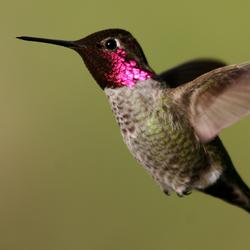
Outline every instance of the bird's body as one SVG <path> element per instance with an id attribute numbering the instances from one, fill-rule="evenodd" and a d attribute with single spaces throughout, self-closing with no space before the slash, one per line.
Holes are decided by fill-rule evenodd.
<path id="1" fill-rule="evenodd" d="M 238 206 L 250 212 L 250 190 L 237 173 L 229 156 L 218 136 L 219 132 L 224 128 L 229 126 L 250 113 L 250 63 L 228 66 L 214 60 L 201 60 L 191 61 L 164 72 L 158 76 L 150 67 L 139 44 L 129 32 L 119 29 L 112 29 L 97 32 L 77 41 L 66 41 L 27 37 L 22 37 L 20 39 L 49 43 L 71 48 L 78 52 L 83 59 L 87 67 L 99 85 L 105 92 L 108 97 L 113 112 L 120 127 L 123 138 L 132 154 L 138 161 L 153 177 L 159 184 L 165 193 L 175 192 L 180 196 L 190 193 L 194 189 L 204 192 Z"/>
<path id="2" fill-rule="evenodd" d="M 209 165 L 204 148 L 198 141 L 190 124 L 185 115 L 185 111 L 173 101 L 171 90 L 164 88 L 160 82 L 151 80 L 147 80 L 138 83 L 133 89 L 124 87 L 117 89 L 106 89 L 105 92 L 109 99 L 111 106 L 121 130 L 124 140 L 132 154 L 155 179 L 166 193 L 174 191 L 180 195 L 190 190 L 197 185 L 202 185 L 198 177 L 200 172 L 206 173 L 209 169 Z"/>

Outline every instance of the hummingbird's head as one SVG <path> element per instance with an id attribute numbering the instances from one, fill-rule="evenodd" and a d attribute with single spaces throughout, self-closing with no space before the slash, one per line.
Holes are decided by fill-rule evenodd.
<path id="1" fill-rule="evenodd" d="M 65 41 L 40 38 L 26 37 L 18 37 L 21 39 L 25 40 L 49 43 L 71 48 L 79 53 L 90 72 L 102 89 L 107 88 L 117 88 L 125 86 L 130 87 L 135 86 L 136 82 L 139 81 L 145 80 L 152 77 L 155 74 L 149 66 L 142 50 L 139 44 L 133 36 L 127 31 L 120 29 L 109 29 L 94 33 L 82 39 L 74 41 Z"/>

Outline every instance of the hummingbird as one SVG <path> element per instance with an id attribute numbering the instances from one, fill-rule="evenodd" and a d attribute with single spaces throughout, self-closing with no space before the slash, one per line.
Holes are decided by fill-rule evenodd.
<path id="1" fill-rule="evenodd" d="M 250 189 L 244 182 L 236 170 L 222 142 L 218 136 L 221 130 L 235 123 L 250 113 L 250 62 L 228 66 L 216 59 L 198 59 L 185 62 L 173 68 L 157 74 L 149 65 L 141 47 L 137 41 L 128 31 L 121 29 L 109 29 L 96 32 L 76 41 L 59 40 L 22 36 L 17 38 L 29 41 L 53 44 L 73 49 L 80 55 L 89 71 L 107 97 L 125 143 L 133 156 L 148 172 L 159 185 L 162 191 L 168 195 L 173 192 L 182 197 L 196 190 L 223 200 L 250 212 Z"/>

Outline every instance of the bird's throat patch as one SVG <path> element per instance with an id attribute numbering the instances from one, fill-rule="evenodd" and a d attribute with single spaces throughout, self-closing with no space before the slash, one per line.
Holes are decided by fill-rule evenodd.
<path id="1" fill-rule="evenodd" d="M 111 60 L 111 71 L 105 74 L 106 79 L 111 82 L 115 83 L 117 87 L 127 86 L 128 87 L 133 87 L 136 83 L 138 81 L 142 81 L 151 78 L 153 74 L 150 72 L 142 69 L 134 59 L 129 60 L 128 61 L 126 52 L 122 49 L 117 49 L 119 50 L 109 52 L 105 54 L 105 56 L 110 62 Z"/>

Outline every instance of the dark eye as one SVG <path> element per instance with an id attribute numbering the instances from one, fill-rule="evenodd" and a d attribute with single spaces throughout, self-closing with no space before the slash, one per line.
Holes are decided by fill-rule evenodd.
<path id="1" fill-rule="evenodd" d="M 115 50 L 117 47 L 117 43 L 115 39 L 108 39 L 105 43 L 105 47 L 110 50 Z"/>

